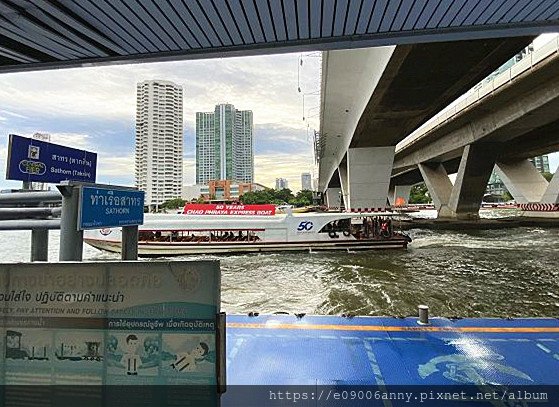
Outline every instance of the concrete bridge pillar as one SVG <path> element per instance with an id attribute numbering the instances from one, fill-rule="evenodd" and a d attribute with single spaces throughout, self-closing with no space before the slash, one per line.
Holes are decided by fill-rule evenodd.
<path id="1" fill-rule="evenodd" d="M 469 145 L 464 148 L 461 160 L 455 183 L 453 187 L 449 202 L 449 207 L 452 213 L 452 217 L 463 219 L 475 219 L 479 218 L 479 209 L 485 193 L 490 176 L 495 165 L 496 159 L 501 145 L 497 143 L 478 143 Z"/>
<path id="2" fill-rule="evenodd" d="M 547 188 L 540 202 L 543 203 L 553 203 L 551 204 L 559 203 L 559 170 L 557 170 L 549 183 Z"/>
<path id="3" fill-rule="evenodd" d="M 487 183 L 492 172 L 499 149 L 499 145 L 492 143 L 480 143 L 466 146 L 463 152 L 455 183 L 452 184 L 444 167 L 440 164 L 434 165 L 427 163 L 418 166 L 428 188 L 440 218 L 478 219 L 479 215 L 479 209 L 486 189 Z"/>
<path id="4" fill-rule="evenodd" d="M 347 155 L 347 172 L 349 189 L 349 206 L 345 209 L 358 210 L 367 210 L 375 208 L 385 208 L 387 204 L 387 198 L 394 158 L 395 146 L 390 146 L 386 147 L 349 148 Z"/>
<path id="5" fill-rule="evenodd" d="M 546 180 L 529 160 L 525 159 L 510 163 L 504 163 L 500 162 L 496 163 L 496 171 L 499 176 L 516 202 L 520 204 L 524 203 L 539 202 L 546 193 L 549 184 Z M 551 194 L 548 199 L 552 199 Z"/>
<path id="6" fill-rule="evenodd" d="M 388 204 L 392 206 L 394 205 L 395 187 L 394 185 L 390 185 L 389 187 L 388 196 Z"/>
<path id="7" fill-rule="evenodd" d="M 452 217 L 452 212 L 448 206 L 453 187 L 453 186 L 443 165 L 438 162 L 436 165 L 425 163 L 418 166 L 433 201 L 439 217 Z"/>
<path id="8" fill-rule="evenodd" d="M 395 185 L 394 190 L 389 192 L 389 202 L 393 205 L 399 206 L 406 205 L 410 202 L 409 201 L 412 185 Z"/>
<path id="9" fill-rule="evenodd" d="M 342 201 L 341 202 L 345 208 L 349 208 L 349 189 L 347 163 L 342 163 L 338 168 L 338 172 L 340 181 L 342 197 Z"/>
<path id="10" fill-rule="evenodd" d="M 326 206 L 330 208 L 339 208 L 341 205 L 341 188 L 328 188 L 326 191 Z"/>

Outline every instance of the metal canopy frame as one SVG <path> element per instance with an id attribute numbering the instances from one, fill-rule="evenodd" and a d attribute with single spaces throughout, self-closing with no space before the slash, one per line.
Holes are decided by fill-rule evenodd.
<path id="1" fill-rule="evenodd" d="M 322 50 L 411 43 L 531 35 L 559 30 L 559 2 L 552 0 L 455 0 L 450 2 L 434 0 L 142 0 L 0 0 L 0 72 L 46 69 L 99 64 L 205 58 L 314 50 Z"/>

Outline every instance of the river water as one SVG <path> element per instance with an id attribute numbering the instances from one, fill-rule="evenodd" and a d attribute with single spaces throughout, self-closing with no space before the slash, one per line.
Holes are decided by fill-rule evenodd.
<path id="1" fill-rule="evenodd" d="M 353 253 L 290 253 L 184 257 L 192 259 L 217 259 L 221 261 L 222 275 L 222 308 L 229 313 L 243 313 L 254 311 L 264 313 L 281 312 L 319 314 L 343 314 L 404 316 L 417 314 L 417 304 L 428 304 L 432 315 L 470 317 L 559 317 L 559 229 L 546 229 L 533 227 L 511 229 L 470 231 L 410 230 L 413 241 L 407 250 L 361 252 Z M 0 262 L 28 261 L 30 248 L 30 232 L 0 232 Z M 118 255 L 104 253 L 85 245 L 84 259 L 100 261 L 119 258 Z M 58 256 L 58 231 L 51 231 L 49 261 L 56 261 Z"/>

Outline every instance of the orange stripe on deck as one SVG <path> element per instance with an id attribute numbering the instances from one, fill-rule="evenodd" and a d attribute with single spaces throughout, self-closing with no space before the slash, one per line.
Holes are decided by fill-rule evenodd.
<path id="1" fill-rule="evenodd" d="M 372 331 L 379 332 L 445 332 L 490 333 L 559 333 L 559 327 L 455 327 L 416 326 L 418 327 L 400 326 L 357 325 L 340 325 L 282 324 L 278 324 L 272 323 L 268 324 L 248 323 L 239 323 L 231 322 L 226 324 L 227 328 L 250 329 L 274 329 L 297 330 L 321 330 L 344 331 L 363 331 L 368 332 Z"/>

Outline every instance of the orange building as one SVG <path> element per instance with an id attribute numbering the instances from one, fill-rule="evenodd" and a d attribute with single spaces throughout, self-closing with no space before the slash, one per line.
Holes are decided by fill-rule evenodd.
<path id="1" fill-rule="evenodd" d="M 264 189 L 265 187 L 259 184 L 253 183 L 236 183 L 230 180 L 213 180 L 208 182 L 208 185 L 203 185 L 201 188 L 201 196 L 207 201 L 236 201 L 245 193 Z"/>

